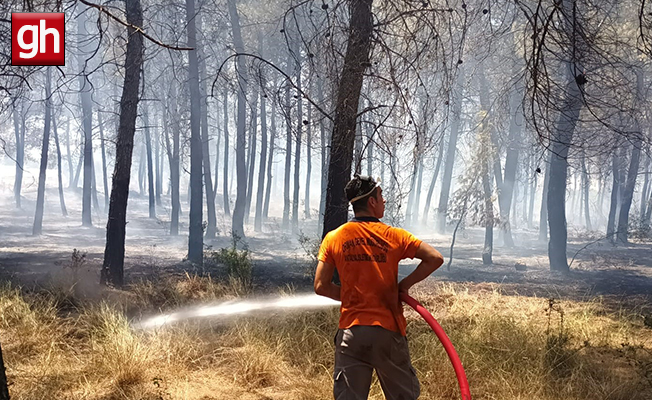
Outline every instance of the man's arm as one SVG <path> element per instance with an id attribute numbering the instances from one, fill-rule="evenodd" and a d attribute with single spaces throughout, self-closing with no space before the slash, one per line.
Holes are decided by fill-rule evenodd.
<path id="1" fill-rule="evenodd" d="M 400 292 L 408 293 L 409 289 L 415 284 L 425 279 L 443 264 L 444 260 L 440 252 L 425 242 L 422 242 L 416 252 L 415 257 L 422 260 L 422 261 L 415 270 L 399 282 L 398 288 Z"/>
<path id="2" fill-rule="evenodd" d="M 341 301 L 340 294 L 340 286 L 332 283 L 333 273 L 334 275 L 335 266 L 331 264 L 319 261 L 317 266 L 314 283 L 314 289 L 316 294 L 331 298 L 332 300 Z"/>

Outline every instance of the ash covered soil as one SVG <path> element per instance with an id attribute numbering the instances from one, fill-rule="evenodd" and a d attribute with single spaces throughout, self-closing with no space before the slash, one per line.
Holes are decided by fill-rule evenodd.
<path id="1" fill-rule="evenodd" d="M 600 233 L 580 235 L 571 228 L 569 232 L 568 257 L 572 261 L 570 273 L 564 274 L 549 271 L 547 243 L 538 241 L 537 229 L 515 229 L 514 234 L 515 246 L 507 249 L 497 238 L 493 256 L 493 265 L 483 267 L 481 257 L 484 230 L 471 227 L 458 233 L 451 268 L 447 269 L 452 235 L 438 235 L 426 227 L 411 229 L 417 236 L 439 249 L 447 262 L 419 287 L 426 292 L 436 282 L 452 282 L 464 284 L 470 291 L 499 290 L 507 294 L 578 300 L 587 300 L 598 297 L 607 305 L 615 309 L 634 308 L 646 313 L 652 311 L 652 242 L 634 241 L 627 245 L 614 246 L 603 240 L 598 240 Z M 81 227 L 80 193 L 66 192 L 69 216 L 61 216 L 56 189 L 48 189 L 42 236 L 31 236 L 36 195 L 28 189 L 24 194 L 22 209 L 16 209 L 11 194 L 6 191 L 0 193 L 0 280 L 8 280 L 26 287 L 70 284 L 72 272 L 69 267 L 73 248 L 86 254 L 85 262 L 78 272 L 78 289 L 90 296 L 99 294 L 99 275 L 104 253 L 106 219 L 94 211 L 93 218 L 94 227 Z M 207 274 L 219 279 L 225 275 L 224 267 L 210 264 L 198 269 L 183 261 L 187 250 L 187 204 L 182 205 L 181 236 L 169 236 L 169 206 L 164 203 L 157 210 L 158 219 L 147 218 L 147 198 L 131 192 L 128 214 L 125 263 L 126 283 L 188 273 Z M 265 225 L 262 234 L 247 228 L 247 238 L 238 244 L 248 246 L 253 262 L 254 293 L 263 294 L 289 287 L 298 292 L 311 292 L 312 276 L 316 263 L 313 257 L 318 241 L 316 218 L 300 222 L 299 233 L 282 229 L 280 219 L 272 218 Z M 232 240 L 227 234 L 230 223 L 218 207 L 218 237 L 205 241 L 206 252 L 231 246 Z M 418 264 L 414 260 L 405 260 L 401 265 L 399 275 L 404 276 Z M 525 265 L 525 271 L 515 269 L 516 263 Z"/>

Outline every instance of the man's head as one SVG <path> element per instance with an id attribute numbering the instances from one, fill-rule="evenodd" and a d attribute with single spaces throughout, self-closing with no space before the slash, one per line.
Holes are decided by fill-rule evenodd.
<path id="1" fill-rule="evenodd" d="M 382 190 L 380 186 L 380 182 L 369 176 L 365 176 L 355 175 L 353 179 L 346 184 L 345 193 L 348 201 L 352 204 L 354 212 L 356 216 L 372 216 L 378 218 L 383 218 L 385 207 L 385 201 L 382 195 Z"/>

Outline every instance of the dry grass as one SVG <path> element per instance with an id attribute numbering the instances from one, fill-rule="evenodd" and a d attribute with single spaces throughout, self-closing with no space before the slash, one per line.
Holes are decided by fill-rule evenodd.
<path id="1" fill-rule="evenodd" d="M 336 309 L 271 314 L 221 321 L 187 322 L 148 332 L 132 329 L 126 316 L 145 311 L 176 308 L 194 303 L 234 297 L 240 289 L 205 278 L 189 275 L 182 279 L 139 283 L 123 296 L 92 304 L 76 300 L 77 308 L 72 312 L 56 293 L 24 293 L 7 285 L 0 287 L 0 333 L 13 399 L 119 400 L 228 399 L 331 399 L 333 342 L 338 313 Z M 551 309 L 548 299 L 504 295 L 498 289 L 472 291 L 462 285 L 441 285 L 427 292 L 418 290 L 411 294 L 423 303 L 445 328 L 464 363 L 474 399 L 611 400 L 652 400 L 652 330 L 646 328 L 636 310 L 609 311 L 599 299 L 582 302 L 554 302 Z M 408 311 L 408 332 L 413 361 L 422 383 L 422 399 L 458 399 L 459 394 L 454 374 L 442 347 L 427 326 L 414 312 Z M 374 383 L 370 398 L 383 399 L 379 385 Z"/>

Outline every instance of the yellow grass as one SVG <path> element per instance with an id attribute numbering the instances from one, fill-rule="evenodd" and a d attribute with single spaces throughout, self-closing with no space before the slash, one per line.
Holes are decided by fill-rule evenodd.
<path id="1" fill-rule="evenodd" d="M 152 331 L 140 331 L 132 328 L 127 317 L 162 309 L 169 309 L 222 298 L 232 298 L 240 290 L 205 278 L 187 276 L 183 279 L 140 283 L 124 293 L 107 295 L 104 302 L 81 303 L 73 312 L 57 293 L 25 293 L 8 285 L 0 286 L 0 335 L 13 399 L 83 400 L 262 399 L 331 399 L 333 342 L 338 316 L 337 309 L 289 312 L 220 320 L 186 322 Z M 478 290 L 458 284 L 440 284 L 435 289 L 422 287 L 411 293 L 433 313 L 451 338 L 465 366 L 474 399 L 581 400 L 652 400 L 652 330 L 646 328 L 636 310 L 612 311 L 598 298 L 580 302 L 556 301 L 550 311 L 548 299 L 503 294 L 498 288 Z M 459 391 L 452 368 L 442 347 L 430 329 L 414 312 L 406 309 L 408 332 L 413 362 L 422 383 L 422 399 L 459 399 Z M 383 399 L 379 385 L 375 381 L 369 398 Z"/>

